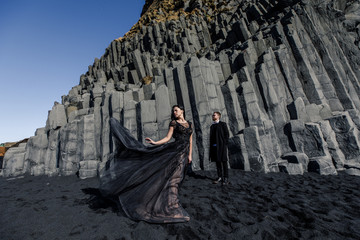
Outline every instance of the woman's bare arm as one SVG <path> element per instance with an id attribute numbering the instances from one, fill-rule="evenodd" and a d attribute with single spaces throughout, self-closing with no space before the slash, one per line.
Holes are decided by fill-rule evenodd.
<path id="1" fill-rule="evenodd" d="M 189 156 L 188 159 L 190 164 L 192 160 L 192 136 L 193 134 L 190 135 L 190 141 L 189 139 L 190 143 L 189 152 Z"/>
<path id="2" fill-rule="evenodd" d="M 171 139 L 173 134 L 174 128 L 175 127 L 171 126 L 170 125 L 169 130 L 166 136 L 162 139 L 158 141 L 153 141 L 153 140 L 149 138 L 145 138 L 146 141 L 151 144 L 155 145 L 159 145 L 163 144 L 167 142 Z"/>

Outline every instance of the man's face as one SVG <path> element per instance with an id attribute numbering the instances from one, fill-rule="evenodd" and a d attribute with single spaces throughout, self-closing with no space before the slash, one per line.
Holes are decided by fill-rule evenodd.
<path id="1" fill-rule="evenodd" d="M 218 121 L 220 117 L 217 113 L 213 113 L 212 116 L 212 120 L 214 121 Z"/>

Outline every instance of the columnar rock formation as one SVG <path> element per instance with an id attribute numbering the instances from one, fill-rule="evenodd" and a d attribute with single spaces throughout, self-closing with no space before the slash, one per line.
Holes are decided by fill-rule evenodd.
<path id="1" fill-rule="evenodd" d="M 213 167 L 208 160 L 209 129 L 212 111 L 220 111 L 230 130 L 229 153 L 230 167 L 249 171 L 270 172 L 284 171 L 290 174 L 301 174 L 307 171 L 313 171 L 322 174 L 336 174 L 340 169 L 355 173 L 360 170 L 360 73 L 359 66 L 360 4 L 356 1 L 332 0 L 319 1 L 273 0 L 180 0 L 147 0 L 140 21 L 122 38 L 112 41 L 101 58 L 96 60 L 80 78 L 80 83 L 69 91 L 68 95 L 62 97 L 62 103 L 55 103 L 51 110 L 45 127 L 36 131 L 27 144 L 7 153 L 4 160 L 4 176 L 18 175 L 28 172 L 34 175 L 77 174 L 83 178 L 95 176 L 114 150 L 114 144 L 109 126 L 109 118 L 116 118 L 141 142 L 146 136 L 158 139 L 164 137 L 168 128 L 171 106 L 175 104 L 182 104 L 186 110 L 186 118 L 195 124 L 194 140 L 193 169 L 209 169 Z"/>

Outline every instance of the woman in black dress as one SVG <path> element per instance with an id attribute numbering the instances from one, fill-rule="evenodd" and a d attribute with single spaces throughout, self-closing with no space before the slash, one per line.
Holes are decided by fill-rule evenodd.
<path id="1" fill-rule="evenodd" d="M 122 209 L 128 217 L 134 220 L 141 220 L 153 223 L 163 223 L 186 222 L 190 220 L 188 213 L 184 210 L 179 202 L 178 195 L 178 187 L 184 177 L 184 171 L 187 163 L 191 163 L 192 143 L 192 124 L 185 120 L 183 107 L 176 105 L 172 107 L 172 120 L 169 125 L 169 130 L 166 137 L 158 141 L 146 137 L 146 141 L 152 146 L 146 146 L 132 137 L 129 131 L 125 128 L 115 119 L 110 119 L 111 130 L 114 137 L 116 148 L 116 152 L 112 154 L 106 165 L 100 172 L 99 178 L 100 182 L 100 190 L 103 196 L 112 198 L 116 197 L 119 201 Z M 173 142 L 167 143 L 172 137 L 176 140 Z"/>

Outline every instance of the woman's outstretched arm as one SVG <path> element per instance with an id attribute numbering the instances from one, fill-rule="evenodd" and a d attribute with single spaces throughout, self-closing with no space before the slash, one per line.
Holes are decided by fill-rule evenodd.
<path id="1" fill-rule="evenodd" d="M 166 136 L 162 139 L 158 141 L 153 141 L 153 140 L 149 138 L 145 138 L 146 142 L 147 142 L 154 145 L 159 145 L 163 144 L 167 142 L 171 139 L 173 134 L 174 128 L 175 127 L 171 126 L 170 125 L 169 130 Z"/>

